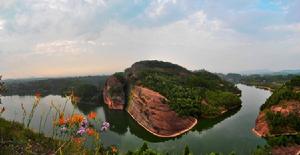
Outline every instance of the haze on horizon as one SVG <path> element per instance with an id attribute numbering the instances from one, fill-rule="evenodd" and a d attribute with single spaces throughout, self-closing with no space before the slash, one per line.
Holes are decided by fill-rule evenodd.
<path id="1" fill-rule="evenodd" d="M 118 71 L 122 71 L 136 61 L 154 59 L 173 62 L 192 70 L 205 69 L 214 72 L 238 72 L 246 70 L 263 69 L 275 70 L 290 69 L 299 69 L 300 63 L 300 1 L 296 0 L 229 0 L 225 2 L 220 0 L 215 1 L 205 0 L 82 0 L 75 1 L 70 0 L 6 0 L 0 2 L 0 73 L 5 79 L 10 78 L 85 75 L 95 75 L 108 74 Z"/>

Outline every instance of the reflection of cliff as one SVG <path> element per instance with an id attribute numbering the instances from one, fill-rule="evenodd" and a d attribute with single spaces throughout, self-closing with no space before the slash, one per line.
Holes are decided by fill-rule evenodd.
<path id="1" fill-rule="evenodd" d="M 199 132 L 201 132 L 205 130 L 207 130 L 211 128 L 215 125 L 219 123 L 228 118 L 229 118 L 238 112 L 241 108 L 241 106 L 238 108 L 236 108 L 231 110 L 227 112 L 221 116 L 214 118 L 207 119 L 205 118 L 206 119 L 202 118 L 204 119 L 199 119 L 198 123 L 192 130 L 194 131 L 195 130 Z"/>
<path id="2" fill-rule="evenodd" d="M 116 110 L 110 110 L 106 104 L 100 104 L 103 108 L 105 116 L 107 121 L 110 122 L 111 126 L 110 130 L 117 133 L 122 135 L 126 133 L 129 128 L 129 132 L 145 141 L 152 142 L 162 142 L 174 139 L 180 138 L 182 136 L 180 136 L 173 138 L 163 138 L 155 136 L 138 124 L 137 124 L 135 120 L 129 116 L 129 115 L 126 111 Z M 240 109 L 241 108 L 237 108 L 237 109 L 230 111 L 226 113 L 220 117 L 209 119 L 201 119 L 200 118 L 199 123 L 191 130 L 200 132 L 212 128 L 213 126 L 230 117 L 237 113 Z"/>
<path id="3" fill-rule="evenodd" d="M 145 129 L 138 125 L 136 123 L 133 119 L 129 119 L 129 128 L 131 133 L 142 139 L 146 141 L 153 142 L 162 142 L 174 139 L 181 138 L 179 137 L 186 135 L 184 134 L 174 138 L 160 138 L 153 135 L 145 130 Z M 215 125 L 232 116 L 238 112 L 241 108 L 240 106 L 239 108 L 237 108 L 228 112 L 221 116 L 216 118 L 206 119 L 208 118 L 199 119 L 198 124 L 191 130 L 201 132 L 205 130 L 207 130 L 211 128 Z"/>
<path id="4" fill-rule="evenodd" d="M 97 108 L 100 107 L 100 103 L 99 102 L 101 101 L 95 101 L 93 102 L 81 102 L 77 104 L 76 105 L 76 106 L 82 113 L 86 115 L 93 111 Z"/>
<path id="5" fill-rule="evenodd" d="M 126 111 L 120 110 L 110 110 L 106 104 L 102 103 L 101 105 L 103 108 L 106 120 L 107 121 L 111 124 L 110 130 L 122 135 L 126 133 L 128 128 L 129 124 L 128 122 L 130 117 L 129 115 Z"/>

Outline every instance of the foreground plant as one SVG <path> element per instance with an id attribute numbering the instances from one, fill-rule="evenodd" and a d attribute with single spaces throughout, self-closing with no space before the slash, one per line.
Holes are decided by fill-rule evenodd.
<path id="1" fill-rule="evenodd" d="M 64 142 L 61 147 L 62 147 L 68 143 L 72 142 L 76 143 L 80 145 L 84 145 L 87 139 L 91 138 L 92 140 L 93 138 L 93 145 L 95 146 L 95 150 L 94 150 L 96 154 L 101 150 L 100 132 L 108 131 L 109 127 L 109 123 L 107 122 L 103 122 L 102 124 L 98 121 L 96 119 L 97 114 L 94 112 L 90 112 L 87 117 L 83 115 L 75 113 L 68 117 L 67 117 L 62 113 L 60 114 L 59 119 L 55 121 L 55 126 L 58 127 L 60 135 L 57 137 L 62 137 L 68 141 Z M 114 148 L 112 152 L 116 152 L 116 148 Z M 99 131 L 97 128 L 98 126 L 100 129 Z"/>

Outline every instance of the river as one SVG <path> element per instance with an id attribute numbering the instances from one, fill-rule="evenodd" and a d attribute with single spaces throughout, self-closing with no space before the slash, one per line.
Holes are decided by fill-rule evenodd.
<path id="1" fill-rule="evenodd" d="M 103 121 L 107 121 L 112 125 L 109 131 L 101 134 L 101 140 L 105 146 L 115 144 L 123 153 L 129 150 L 135 150 L 143 144 L 143 142 L 147 142 L 150 148 L 152 148 L 162 152 L 168 152 L 172 154 L 181 154 L 184 147 L 188 145 L 191 151 L 195 154 L 199 155 L 208 153 L 213 151 L 216 152 L 229 153 L 233 151 L 238 154 L 249 154 L 259 145 L 263 145 L 266 143 L 264 139 L 257 137 L 251 130 L 255 124 L 255 120 L 259 112 L 259 108 L 271 94 L 271 92 L 253 87 L 239 84 L 238 88 L 242 90 L 242 94 L 241 98 L 242 102 L 242 108 L 226 113 L 225 116 L 213 119 L 200 119 L 195 127 L 190 131 L 176 138 L 159 138 L 152 135 L 140 126 L 124 111 L 109 110 L 103 103 L 98 103 L 99 106 L 83 105 L 73 106 L 65 97 L 50 95 L 42 98 L 40 103 L 37 108 L 30 127 L 30 128 L 37 132 L 39 129 L 48 136 L 51 136 L 52 132 L 52 118 L 53 117 L 48 117 L 47 122 L 44 127 L 44 121 L 49 110 L 50 112 L 49 116 L 54 115 L 54 108 L 50 109 L 51 105 L 51 101 L 55 106 L 62 108 L 66 101 L 66 114 L 71 114 L 74 108 L 76 113 L 80 113 L 86 115 L 92 111 L 97 111 L 97 119 Z M 23 111 L 21 107 L 22 102 L 28 114 L 34 102 L 34 96 L 3 96 L 1 107 L 5 106 L 6 110 L 1 117 L 3 117 L 8 120 L 22 122 L 23 115 Z M 41 118 L 43 120 L 40 126 Z"/>

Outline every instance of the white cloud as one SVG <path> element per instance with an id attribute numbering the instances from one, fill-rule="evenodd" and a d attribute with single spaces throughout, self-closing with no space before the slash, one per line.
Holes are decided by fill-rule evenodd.
<path id="1" fill-rule="evenodd" d="M 285 32 L 283 31 L 288 32 L 300 32 L 300 23 L 295 23 L 293 24 L 277 25 L 265 27 L 265 30 L 272 31 L 281 31 Z"/>
<path id="2" fill-rule="evenodd" d="M 92 67 L 94 71 L 101 66 L 99 73 L 104 71 L 109 72 L 120 71 L 134 62 L 144 59 L 158 59 L 178 63 L 192 69 L 205 68 L 209 70 L 223 72 L 244 70 L 259 68 L 267 68 L 274 69 L 287 66 L 299 66 L 300 62 L 295 59 L 299 56 L 299 34 L 299 21 L 292 21 L 298 19 L 297 9 L 291 15 L 290 8 L 283 9 L 284 12 L 259 9 L 256 2 L 248 1 L 229 0 L 226 4 L 214 1 L 166 0 L 153 0 L 149 1 L 139 0 L 128 1 L 120 0 L 81 0 L 77 1 L 71 0 L 18 0 L 17 6 L 14 0 L 0 0 L 0 46 L 1 56 L 0 65 L 5 72 L 19 67 L 19 71 L 12 76 L 25 76 L 21 74 L 32 69 L 32 61 L 39 65 L 43 64 L 47 69 L 45 75 L 50 71 L 55 72 L 61 65 L 65 68 L 74 67 L 72 73 L 76 74 L 79 70 L 86 73 Z M 295 16 L 296 18 L 287 19 L 285 12 L 289 12 L 287 16 Z M 39 74 L 38 69 L 34 74 Z M 62 70 L 60 74 L 65 74 Z M 52 69 L 53 65 L 57 67 Z M 273 25 L 268 27 L 265 25 Z"/>
<path id="3" fill-rule="evenodd" d="M 211 31 L 225 29 L 224 24 L 219 20 L 208 20 L 207 16 L 203 11 L 199 11 L 189 16 L 187 20 L 184 21 L 188 22 L 191 25 L 199 30 L 203 30 L 205 31 L 209 30 Z"/>
<path id="4" fill-rule="evenodd" d="M 7 9 L 11 7 L 16 1 L 17 0 L 1 0 L 0 3 L 0 9 Z"/>
<path id="5" fill-rule="evenodd" d="M 4 20 L 0 18 L 0 31 L 4 29 L 5 24 L 5 20 Z"/>
<path id="6" fill-rule="evenodd" d="M 81 45 L 87 45 L 87 43 L 85 42 L 81 42 L 68 40 L 64 40 L 62 41 L 56 41 L 52 42 L 44 43 L 37 44 L 34 48 L 34 53 L 37 54 L 45 55 L 50 56 L 58 55 L 61 56 L 65 56 L 65 55 L 69 56 L 83 54 L 81 53 L 87 52 L 87 47 Z"/>
<path id="7" fill-rule="evenodd" d="M 178 2 L 175 0 L 154 0 L 150 5 L 150 6 L 147 13 L 149 17 L 153 18 L 156 17 L 157 17 L 163 14 L 165 10 L 168 5 L 174 5 Z"/>

